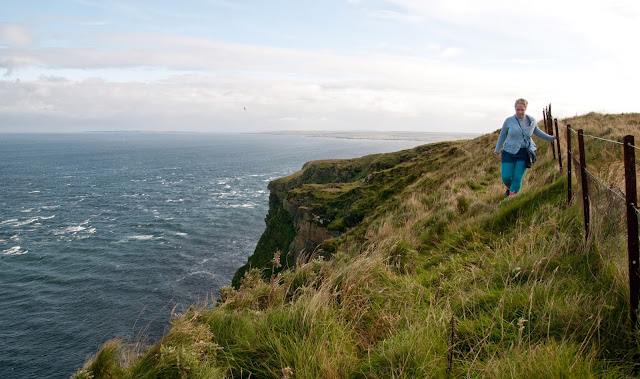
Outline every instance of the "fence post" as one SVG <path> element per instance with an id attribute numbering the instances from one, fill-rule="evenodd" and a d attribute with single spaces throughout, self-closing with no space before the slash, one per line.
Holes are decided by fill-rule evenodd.
<path id="1" fill-rule="evenodd" d="M 546 133 L 550 135 L 554 135 L 553 131 L 552 122 L 551 109 L 551 105 L 550 103 L 548 107 L 546 110 L 545 121 Z M 556 159 L 555 142 L 556 141 L 552 141 L 550 142 L 551 146 L 554 160 Z"/>
<path id="2" fill-rule="evenodd" d="M 563 165 L 562 166 L 561 150 L 561 146 L 559 137 L 558 124 L 557 118 L 554 119 L 555 125 L 555 135 L 557 136 L 556 145 L 557 145 L 558 159 L 560 171 L 562 171 Z"/>
<path id="3" fill-rule="evenodd" d="M 586 170 L 586 159 L 585 154 L 583 133 L 583 129 L 578 129 L 578 140 L 580 159 L 581 182 L 582 186 L 583 208 L 584 223 L 585 225 L 585 240 L 587 240 L 589 235 L 590 217 L 589 211 L 590 207 L 588 192 L 588 186 Z"/>
<path id="4" fill-rule="evenodd" d="M 455 328 L 456 324 L 456 320 L 454 315 L 452 313 L 452 316 L 450 322 L 451 331 L 448 342 L 449 347 L 448 358 L 448 371 L 451 372 L 452 368 L 454 351 L 453 351 L 456 340 Z"/>
<path id="5" fill-rule="evenodd" d="M 626 189 L 627 224 L 628 244 L 628 259 L 629 275 L 630 297 L 630 314 L 633 332 L 637 327 L 637 312 L 639 299 L 640 281 L 638 274 L 639 252 L 638 227 L 638 218 L 636 214 L 637 202 L 637 190 L 635 166 L 634 135 L 628 135 L 623 138 L 624 148 L 625 181 Z"/>
<path id="6" fill-rule="evenodd" d="M 567 159 L 568 163 L 567 168 L 568 192 L 568 205 L 570 205 L 572 198 L 572 176 L 571 178 L 572 170 L 572 162 L 571 139 L 571 128 L 570 124 L 567 124 L 567 134 L 566 132 L 567 138 Z"/>

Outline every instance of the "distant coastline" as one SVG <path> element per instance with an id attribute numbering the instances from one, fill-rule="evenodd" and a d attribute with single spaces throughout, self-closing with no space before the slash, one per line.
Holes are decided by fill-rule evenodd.
<path id="1" fill-rule="evenodd" d="M 83 133 L 170 133 L 191 134 L 197 134 L 202 132 L 189 131 L 167 130 L 98 130 L 96 131 L 83 131 Z"/>
<path id="2" fill-rule="evenodd" d="M 296 135 L 312 137 L 338 138 L 345 139 L 361 139 L 384 140 L 408 140 L 415 141 L 436 142 L 457 140 L 466 139 L 472 139 L 481 135 L 480 133 L 459 133 L 449 132 L 445 133 L 437 132 L 423 132 L 401 131 L 308 131 L 265 131 L 263 132 L 255 132 L 250 134 L 287 135 Z"/>

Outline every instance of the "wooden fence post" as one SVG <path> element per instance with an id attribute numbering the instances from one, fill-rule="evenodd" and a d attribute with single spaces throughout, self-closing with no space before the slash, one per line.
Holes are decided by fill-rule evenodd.
<path id="1" fill-rule="evenodd" d="M 582 186 L 583 211 L 585 230 L 585 240 L 587 240 L 589 235 L 590 217 L 589 211 L 590 207 L 588 192 L 588 185 L 586 169 L 586 161 L 584 145 L 583 129 L 578 129 L 578 140 L 580 159 L 581 182 Z"/>
<path id="2" fill-rule="evenodd" d="M 568 205 L 570 205 L 572 198 L 572 162 L 571 139 L 571 129 L 570 124 L 567 124 L 567 134 L 566 132 L 567 138 L 567 159 L 568 163 L 567 168 L 568 194 L 567 192 L 568 198 Z"/>
<path id="3" fill-rule="evenodd" d="M 448 372 L 451 372 L 453 363 L 454 348 L 456 340 L 456 335 L 455 331 L 456 321 L 455 317 L 452 313 L 452 316 L 450 322 L 451 331 L 448 342 L 449 347 L 448 358 Z"/>
<path id="4" fill-rule="evenodd" d="M 561 150 L 561 146 L 559 137 L 558 124 L 557 118 L 554 119 L 555 125 L 555 135 L 557 136 L 556 145 L 557 145 L 558 159 L 560 171 L 562 171 L 563 165 L 562 166 Z"/>
<path id="5" fill-rule="evenodd" d="M 551 105 L 550 103 L 548 107 L 546 110 L 545 121 L 546 133 L 550 135 L 554 135 L 553 131 L 552 122 L 551 109 Z M 555 142 L 556 141 L 552 141 L 550 142 L 551 146 L 554 160 L 556 159 Z"/>
<path id="6" fill-rule="evenodd" d="M 638 217 L 636 213 L 637 205 L 637 190 L 635 166 L 634 135 L 628 135 L 623 138 L 624 150 L 625 179 L 626 193 L 627 223 L 628 245 L 628 259 L 629 275 L 630 297 L 630 314 L 633 332 L 637 327 L 637 312 L 639 299 L 640 279 L 638 275 L 639 253 L 638 226 Z"/>

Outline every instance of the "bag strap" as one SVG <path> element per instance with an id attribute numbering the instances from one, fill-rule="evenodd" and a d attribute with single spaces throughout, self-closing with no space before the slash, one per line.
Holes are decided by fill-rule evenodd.
<path id="1" fill-rule="evenodd" d="M 527 148 L 530 148 L 531 135 L 527 137 L 524 132 L 523 128 L 517 116 L 515 116 L 517 122 L 519 126 L 524 139 L 527 143 Z M 531 123 L 531 120 L 528 121 Z M 527 117 L 526 114 L 525 117 Z"/>

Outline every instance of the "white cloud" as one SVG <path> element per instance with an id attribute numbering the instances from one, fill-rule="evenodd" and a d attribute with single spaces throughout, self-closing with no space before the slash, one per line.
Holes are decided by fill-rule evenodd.
<path id="1" fill-rule="evenodd" d="M 463 51 L 459 48 L 453 47 L 449 47 L 445 49 L 444 49 L 440 55 L 444 58 L 456 56 L 460 55 L 462 52 Z"/>
<path id="2" fill-rule="evenodd" d="M 523 0 L 478 1 L 472 0 L 386 0 L 387 3 L 400 7 L 407 16 L 422 17 L 427 21 L 434 20 L 461 27 L 501 34 L 505 37 L 515 37 L 523 41 L 534 40 L 550 46 L 581 38 L 593 48 L 617 51 L 625 46 L 628 51 L 629 43 L 635 40 L 639 34 L 640 3 L 635 0 L 600 1 L 586 1 L 578 3 L 571 0 L 541 0 L 535 1 Z"/>
<path id="3" fill-rule="evenodd" d="M 424 17 L 417 15 L 410 14 L 404 13 L 388 10 L 375 10 L 369 11 L 367 13 L 369 17 L 381 19 L 398 21 L 406 23 L 419 23 L 424 22 Z"/>
<path id="4" fill-rule="evenodd" d="M 529 69 L 525 75 L 463 66 L 431 60 L 383 55 L 358 57 L 333 55 L 325 52 L 263 47 L 167 36 L 155 41 L 150 35 L 127 37 L 128 42 L 149 48 L 149 52 L 131 54 L 127 51 L 106 52 L 87 50 L 50 50 L 35 53 L 31 61 L 46 65 L 87 68 L 108 66 L 128 71 L 132 65 L 165 68 L 189 68 L 200 73 L 174 76 L 167 70 L 166 80 L 117 82 L 96 78 L 67 80 L 47 77 L 20 83 L 0 80 L 0 114 L 75 120 L 110 120 L 122 122 L 148 118 L 177 125 L 186 125 L 191 130 L 211 129 L 222 125 L 235 125 L 235 130 L 281 128 L 366 129 L 443 130 L 481 132 L 493 131 L 509 112 L 514 98 L 525 96 L 530 100 L 532 110 L 541 109 L 550 101 L 562 101 L 564 106 L 556 108 L 593 110 L 594 102 L 606 94 L 590 94 L 582 83 L 582 74 Z M 575 88 L 578 94 L 568 99 L 565 91 L 554 94 L 554 88 Z M 166 49 L 159 53 L 156 45 L 161 45 Z M 520 81 L 526 85 L 513 86 Z"/>
<path id="5" fill-rule="evenodd" d="M 436 24 L 448 33 L 417 38 L 417 43 L 398 46 L 392 38 L 380 48 L 389 54 L 360 52 L 347 54 L 236 43 L 178 35 L 144 33 L 128 34 L 104 34 L 93 39 L 97 47 L 71 48 L 35 48 L 26 27 L 1 38 L 11 46 L 2 50 L 0 65 L 12 79 L 20 76 L 21 82 L 0 79 L 0 118 L 22 119 L 66 120 L 60 124 L 100 121 L 155 126 L 160 123 L 180 125 L 191 130 L 230 129 L 237 130 L 311 128 L 488 132 L 496 129 L 511 111 L 514 98 L 527 97 L 533 117 L 539 117 L 543 107 L 552 102 L 558 118 L 591 111 L 623 112 L 637 110 L 633 84 L 640 81 L 640 74 L 635 66 L 640 58 L 633 39 L 639 34 L 634 17 L 640 15 L 634 2 L 585 3 L 576 8 L 561 0 L 523 3 L 517 0 L 495 2 L 387 0 L 394 8 L 368 13 L 374 17 L 414 25 L 421 22 Z M 472 49 L 478 42 L 482 51 L 505 48 L 486 36 L 502 36 L 528 48 L 501 56 L 472 57 Z M 576 51 L 575 61 L 559 60 L 554 53 L 577 46 L 588 51 Z M 37 72 L 24 80 L 27 72 Z"/>
<path id="6" fill-rule="evenodd" d="M 29 29 L 23 25 L 15 24 L 0 24 L 0 42 L 1 42 L 13 47 L 26 47 L 32 45 L 34 41 L 34 39 Z"/>

